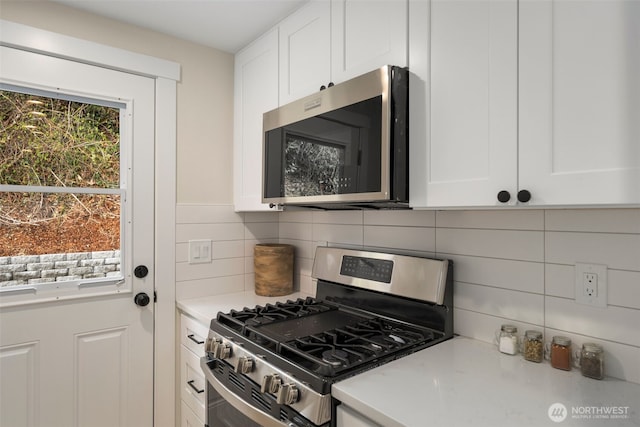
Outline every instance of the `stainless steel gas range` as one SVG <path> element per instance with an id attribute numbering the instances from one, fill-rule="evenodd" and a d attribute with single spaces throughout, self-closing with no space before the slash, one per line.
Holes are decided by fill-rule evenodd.
<path id="1" fill-rule="evenodd" d="M 385 253 L 335 248 L 317 247 L 312 274 L 317 280 L 317 297 L 285 301 L 220 313 L 213 319 L 205 346 L 206 356 L 201 359 L 201 366 L 207 379 L 207 425 L 231 427 L 321 427 L 335 426 L 335 409 L 340 403 L 330 395 L 332 384 L 372 368 L 447 340 L 453 336 L 452 262 L 448 261 Z"/>

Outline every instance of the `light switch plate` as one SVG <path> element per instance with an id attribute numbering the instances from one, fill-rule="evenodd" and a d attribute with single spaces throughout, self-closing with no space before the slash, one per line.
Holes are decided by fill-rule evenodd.
<path id="1" fill-rule="evenodd" d="M 607 307 L 607 296 L 608 292 L 607 279 L 607 266 L 605 265 L 582 263 L 575 263 L 575 301 L 580 304 L 588 305 L 605 308 Z"/>
<path id="2" fill-rule="evenodd" d="M 211 240 L 189 240 L 188 260 L 189 264 L 202 263 L 210 263 L 212 260 L 212 249 Z"/>

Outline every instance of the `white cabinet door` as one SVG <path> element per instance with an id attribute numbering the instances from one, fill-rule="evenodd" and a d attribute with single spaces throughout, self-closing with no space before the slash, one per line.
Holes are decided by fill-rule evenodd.
<path id="1" fill-rule="evenodd" d="M 517 6 L 516 0 L 492 1 L 433 0 L 429 3 L 420 1 L 410 2 L 410 70 L 410 131 L 411 145 L 410 168 L 410 202 L 413 207 L 466 206 L 483 206 L 499 204 L 496 195 L 503 189 L 512 195 L 510 203 L 514 203 L 517 181 Z"/>
<path id="2" fill-rule="evenodd" d="M 338 83 L 371 71 L 385 65 L 408 66 L 408 2 L 404 0 L 383 0 L 373 1 L 351 0 L 331 0 L 331 78 L 334 83 Z"/>
<path id="3" fill-rule="evenodd" d="M 640 19 L 640 1 L 524 1 L 520 2 L 519 57 L 520 108 L 519 113 L 520 187 L 531 191 L 533 204 L 550 205 L 640 203 L 640 41 L 638 30 Z"/>
<path id="4" fill-rule="evenodd" d="M 277 28 L 269 32 L 240 52 L 235 57 L 234 97 L 234 206 L 236 211 L 251 211 L 270 210 L 268 204 L 261 203 L 262 185 L 262 169 L 263 113 L 278 107 L 278 32 Z"/>
<path id="5" fill-rule="evenodd" d="M 280 104 L 282 105 L 318 91 L 321 85 L 327 85 L 331 79 L 330 28 L 330 2 L 323 0 L 313 0 L 307 4 L 281 22 L 279 27 L 280 35 Z"/>

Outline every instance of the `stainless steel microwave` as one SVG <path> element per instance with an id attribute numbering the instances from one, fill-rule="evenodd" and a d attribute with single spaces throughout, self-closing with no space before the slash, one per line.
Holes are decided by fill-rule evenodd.
<path id="1" fill-rule="evenodd" d="M 263 117 L 263 203 L 316 207 L 328 209 L 370 208 L 408 208 L 409 183 L 408 178 L 408 69 L 392 66 L 385 66 L 378 69 L 265 113 Z"/>

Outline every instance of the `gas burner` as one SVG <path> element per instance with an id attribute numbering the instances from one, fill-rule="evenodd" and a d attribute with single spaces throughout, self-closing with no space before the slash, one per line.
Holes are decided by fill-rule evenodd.
<path id="1" fill-rule="evenodd" d="M 334 349 L 330 350 L 327 350 L 322 353 L 322 360 L 330 365 L 338 367 L 344 364 L 348 363 L 348 353 L 342 350 Z"/>

